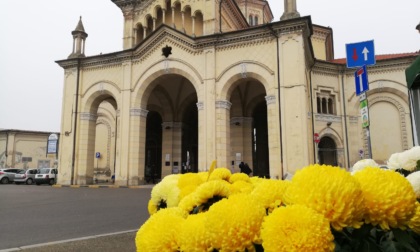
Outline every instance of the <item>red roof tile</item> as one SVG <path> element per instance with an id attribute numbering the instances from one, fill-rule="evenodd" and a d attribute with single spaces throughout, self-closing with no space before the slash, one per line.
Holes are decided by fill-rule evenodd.
<path id="1" fill-rule="evenodd" d="M 394 59 L 406 57 L 412 56 L 416 56 L 420 55 L 420 51 L 417 52 L 409 53 L 391 54 L 377 55 L 375 57 L 376 61 L 386 60 L 389 59 Z M 339 59 L 335 59 L 328 62 L 330 62 L 340 64 L 346 64 L 346 58 L 341 58 Z"/>

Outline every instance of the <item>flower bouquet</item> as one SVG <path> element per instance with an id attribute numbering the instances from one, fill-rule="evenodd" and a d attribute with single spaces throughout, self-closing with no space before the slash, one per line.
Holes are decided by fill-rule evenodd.
<path id="1" fill-rule="evenodd" d="M 249 251 L 388 251 L 419 251 L 420 227 L 420 204 L 416 198 L 416 191 L 418 198 L 419 176 L 415 177 L 416 186 L 398 172 L 367 165 L 352 173 L 338 167 L 322 165 L 311 165 L 298 170 L 290 181 L 251 177 L 243 173 L 231 173 L 227 168 L 215 168 L 214 161 L 208 172 L 191 173 L 172 175 L 166 177 L 152 189 L 148 210 L 151 216 L 139 229 L 135 239 L 137 251 L 159 252 L 164 251 Z"/>

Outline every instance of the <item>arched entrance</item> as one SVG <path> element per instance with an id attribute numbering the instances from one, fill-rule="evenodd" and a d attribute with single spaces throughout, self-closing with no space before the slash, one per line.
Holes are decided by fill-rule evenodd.
<path id="1" fill-rule="evenodd" d="M 325 137 L 322 137 L 318 145 L 318 151 L 319 163 L 322 164 L 336 166 L 338 165 L 337 158 L 337 151 L 336 144 L 333 139 L 327 136 L 323 136 Z"/>
<path id="2" fill-rule="evenodd" d="M 268 137 L 267 112 L 267 107 L 266 102 L 260 102 L 254 111 L 253 116 L 252 147 L 253 146 L 252 152 L 253 152 L 253 176 L 266 177 L 266 178 L 270 177 L 269 172 L 269 160 Z"/>
<path id="3" fill-rule="evenodd" d="M 159 179 L 161 178 L 162 168 L 161 166 L 162 162 L 162 119 L 158 112 L 153 111 L 149 111 L 147 116 L 146 127 L 146 135 L 145 158 L 145 179 L 147 183 L 151 182 L 155 183 Z"/>
<path id="4" fill-rule="evenodd" d="M 191 172 L 198 172 L 198 114 L 197 107 L 195 103 L 191 103 L 187 107 L 184 113 L 182 123 L 182 173 Z"/>
<path id="5" fill-rule="evenodd" d="M 232 89 L 230 101 L 232 103 L 230 111 L 230 116 L 231 120 L 230 127 L 232 158 L 234 171 L 240 171 L 238 167 L 239 163 L 243 162 L 248 164 L 252 170 L 252 176 L 269 177 L 270 171 L 269 166 L 268 128 L 266 93 L 264 86 L 258 81 L 252 78 L 245 78 L 238 81 L 232 85 Z"/>
<path id="6" fill-rule="evenodd" d="M 95 135 L 95 157 L 94 180 L 95 183 L 112 183 L 112 175 L 115 175 L 115 164 L 116 142 L 116 132 L 117 126 L 116 111 L 114 107 L 115 102 L 112 98 L 108 98 L 100 103 L 98 108 L 97 115 Z"/>
<path id="7" fill-rule="evenodd" d="M 80 146 L 87 146 L 86 159 L 86 166 L 80 165 L 77 169 L 76 174 L 80 174 L 76 178 L 76 184 L 108 183 L 112 182 L 111 176 L 115 174 L 116 164 L 116 153 L 117 125 L 117 104 L 115 99 L 108 94 L 102 94 L 97 96 L 91 106 L 90 113 L 82 113 L 80 124 L 80 128 L 81 132 L 88 132 L 88 137 L 84 138 L 80 136 Z M 80 161 L 82 159 L 79 154 Z"/>
<path id="8" fill-rule="evenodd" d="M 152 90 L 144 92 L 150 94 L 147 98 L 147 110 L 145 152 L 145 168 L 144 173 L 146 182 L 157 182 L 162 178 L 170 174 L 198 171 L 198 121 L 197 94 L 193 84 L 186 78 L 178 74 L 165 74 L 156 78 L 147 89 Z"/>

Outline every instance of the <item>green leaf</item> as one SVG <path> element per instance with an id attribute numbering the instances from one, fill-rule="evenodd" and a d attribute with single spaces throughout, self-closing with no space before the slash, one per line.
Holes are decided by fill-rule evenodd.
<path id="1" fill-rule="evenodd" d="M 413 248 L 412 244 L 416 244 L 416 242 L 413 237 L 412 237 L 408 231 L 406 231 L 399 229 L 393 229 L 392 231 L 395 237 L 395 240 L 403 247 L 409 250 L 410 251 L 416 252 L 417 251 Z"/>

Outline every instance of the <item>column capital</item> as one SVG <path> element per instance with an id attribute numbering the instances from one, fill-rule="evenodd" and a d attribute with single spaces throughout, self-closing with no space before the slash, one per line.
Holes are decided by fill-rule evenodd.
<path id="1" fill-rule="evenodd" d="M 147 115 L 149 111 L 141 108 L 131 108 L 130 111 L 130 116 L 135 116 L 146 117 L 147 119 Z"/>
<path id="2" fill-rule="evenodd" d="M 274 95 L 267 95 L 269 96 L 265 96 L 265 101 L 266 99 L 267 106 L 270 105 L 275 104 L 276 102 L 276 96 Z"/>
<path id="3" fill-rule="evenodd" d="M 200 110 L 204 110 L 204 102 L 197 102 L 196 105 L 197 105 L 197 109 Z"/>
<path id="4" fill-rule="evenodd" d="M 216 101 L 216 108 L 222 108 L 227 110 L 231 110 L 230 109 L 232 105 L 232 103 L 226 100 L 220 100 Z"/>
<path id="5" fill-rule="evenodd" d="M 97 114 L 95 114 L 87 112 L 81 112 L 80 115 L 80 120 L 89 121 L 96 121 L 98 117 Z"/>

